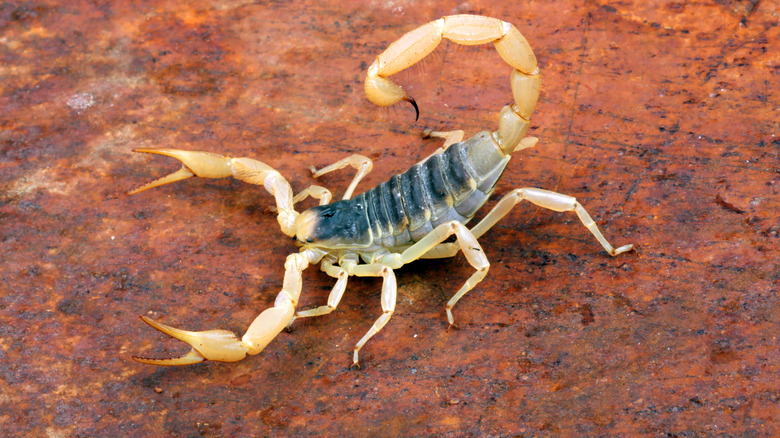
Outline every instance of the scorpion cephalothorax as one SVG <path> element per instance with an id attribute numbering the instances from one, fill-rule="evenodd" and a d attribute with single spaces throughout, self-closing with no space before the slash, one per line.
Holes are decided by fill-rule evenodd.
<path id="1" fill-rule="evenodd" d="M 462 297 L 485 277 L 489 263 L 477 239 L 521 201 L 526 200 L 547 209 L 574 212 L 607 251 L 613 256 L 632 249 L 632 244 L 615 248 L 606 240 L 586 211 L 573 197 L 537 188 L 522 188 L 511 191 L 472 229 L 465 226 L 492 193 L 513 152 L 534 146 L 538 139 L 525 136 L 539 95 L 540 77 L 535 57 L 526 40 L 513 25 L 494 18 L 470 15 L 456 15 L 435 20 L 406 34 L 381 53 L 369 68 L 365 84 L 366 95 L 375 104 L 385 107 L 405 100 L 418 107 L 406 91 L 386 78 L 416 63 L 433 51 L 443 38 L 465 45 L 493 42 L 500 55 L 513 69 L 510 80 L 515 103 L 504 107 L 499 114 L 499 125 L 496 131 L 479 133 L 463 142 L 463 131 L 432 132 L 428 135 L 444 138 L 444 145 L 430 156 L 407 171 L 353 198 L 356 185 L 372 168 L 372 162 L 364 156 L 353 155 L 315 172 L 314 177 L 345 167 L 354 167 L 357 173 L 340 201 L 330 203 L 331 192 L 313 184 L 294 197 L 289 183 L 271 166 L 250 158 L 233 158 L 206 152 L 195 152 L 170 149 L 139 149 L 135 151 L 171 156 L 184 163 L 180 170 L 129 192 L 133 193 L 194 176 L 213 178 L 232 177 L 252 184 L 263 185 L 276 201 L 277 218 L 283 232 L 296 240 L 301 250 L 287 257 L 282 289 L 272 307 L 262 312 L 251 324 L 241 340 L 232 332 L 221 330 L 192 332 L 176 329 L 142 317 L 145 322 L 163 332 L 192 346 L 191 351 L 182 357 L 169 359 L 133 358 L 140 362 L 159 365 L 183 365 L 209 360 L 235 362 L 250 354 L 258 354 L 282 330 L 297 318 L 328 314 L 334 310 L 342 298 L 349 275 L 383 277 L 381 297 L 382 314 L 353 349 L 353 364 L 358 365 L 358 353 L 362 346 L 388 322 L 395 309 L 397 286 L 393 270 L 418 259 L 452 257 L 460 251 L 476 270 L 445 306 L 449 325 L 455 325 L 451 309 Z M 296 307 L 301 291 L 301 272 L 311 264 L 320 263 L 322 271 L 337 279 L 326 305 L 296 313 Z M 293 205 L 309 196 L 319 199 L 320 205 L 298 213 Z M 455 242 L 447 241 L 454 234 Z"/>

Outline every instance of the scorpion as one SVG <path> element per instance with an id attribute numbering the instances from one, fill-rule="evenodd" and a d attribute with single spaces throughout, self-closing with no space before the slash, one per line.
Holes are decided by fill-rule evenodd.
<path id="1" fill-rule="evenodd" d="M 191 350 L 181 357 L 162 359 L 132 357 L 138 362 L 156 365 L 188 365 L 206 360 L 232 362 L 260 353 L 281 331 L 292 324 L 295 319 L 329 314 L 336 309 L 343 296 L 350 276 L 381 277 L 381 315 L 353 348 L 353 365 L 358 367 L 360 349 L 387 324 L 395 310 L 397 295 L 395 270 L 415 260 L 452 257 L 461 251 L 475 271 L 446 304 L 446 316 L 450 326 L 455 326 L 452 310 L 456 303 L 485 277 L 490 265 L 477 239 L 523 200 L 553 211 L 574 213 L 610 255 L 614 256 L 632 249 L 630 244 L 615 248 L 608 242 L 586 210 L 574 197 L 538 188 L 517 188 L 505 195 L 477 225 L 469 229 L 466 225 L 489 198 L 514 152 L 536 146 L 537 138 L 525 137 L 540 91 L 540 74 L 535 56 L 528 42 L 515 26 L 499 19 L 474 15 L 452 15 L 432 21 L 405 34 L 377 57 L 368 69 L 364 89 L 369 100 L 379 106 L 389 106 L 404 101 L 411 103 L 419 117 L 417 104 L 402 87 L 387 78 L 419 62 L 437 47 L 443 38 L 462 45 L 474 45 L 492 42 L 503 60 L 512 67 L 510 81 L 514 102 L 500 110 L 497 131 L 483 131 L 462 142 L 464 131 L 428 132 L 430 136 L 444 138 L 444 145 L 410 169 L 359 195 L 352 197 L 357 184 L 372 168 L 372 160 L 356 154 L 313 172 L 314 178 L 338 169 L 351 167 L 357 170 L 342 199 L 331 203 L 331 191 L 315 184 L 295 195 L 290 185 L 280 173 L 263 162 L 249 158 L 233 158 L 208 152 L 167 149 L 137 148 L 135 152 L 164 155 L 178 159 L 183 165 L 179 170 L 128 192 L 133 194 L 155 187 L 192 177 L 217 178 L 232 177 L 251 184 L 261 185 L 274 197 L 277 220 L 283 233 L 291 237 L 301 249 L 286 257 L 283 285 L 271 308 L 266 309 L 255 318 L 242 338 L 228 330 L 187 331 L 168 326 L 141 315 L 142 320 L 154 328 L 191 346 Z M 302 289 L 302 271 L 317 262 L 327 275 L 336 279 L 326 304 L 312 309 L 295 311 Z M 320 204 L 299 214 L 293 206 L 308 197 L 318 200 Z"/>

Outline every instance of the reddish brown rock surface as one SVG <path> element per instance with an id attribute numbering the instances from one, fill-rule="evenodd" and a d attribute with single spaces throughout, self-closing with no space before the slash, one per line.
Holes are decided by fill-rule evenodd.
<path id="1" fill-rule="evenodd" d="M 347 436 L 767 436 L 780 434 L 779 183 L 780 6 L 770 1 L 630 2 L 534 1 L 500 8 L 489 2 L 311 2 L 258 4 L 234 2 L 13 2 L 0 5 L 0 421 L 10 436 L 321 436 L 325 431 Z M 492 264 L 489 276 L 454 309 L 461 331 L 447 331 L 443 305 L 471 271 L 464 259 L 418 262 L 398 272 L 399 300 L 394 320 L 362 350 L 363 370 L 349 370 L 351 348 L 379 314 L 379 280 L 352 279 L 340 308 L 329 316 L 298 322 L 259 355 L 235 364 L 210 363 L 180 368 L 157 368 L 132 362 L 130 355 L 172 356 L 188 349 L 142 324 L 139 313 L 182 328 L 243 330 L 257 313 L 270 305 L 280 286 L 285 255 L 295 248 L 266 210 L 271 198 L 261 189 L 226 180 L 190 180 L 130 197 L 123 192 L 177 168 L 172 160 L 130 153 L 134 147 L 174 147 L 256 157 L 279 169 L 298 190 L 312 183 L 308 167 L 325 165 L 354 152 L 377 160 L 362 190 L 406 168 L 439 145 L 419 138 L 422 129 L 493 129 L 498 109 L 509 100 L 508 69 L 490 47 L 471 48 L 445 44 L 430 61 L 399 77 L 419 103 L 423 114 L 416 124 L 411 108 L 375 109 L 362 97 L 363 70 L 388 43 L 425 21 L 453 13 L 485 13 L 515 23 L 531 42 L 543 72 L 542 94 L 531 128 L 541 144 L 515 157 L 497 191 L 534 185 L 578 196 L 614 244 L 636 243 L 638 251 L 611 259 L 573 216 L 521 205 L 481 240 Z M 333 281 L 314 269 L 306 271 L 302 309 L 324 302 Z M 346 171 L 321 180 L 341 192 L 352 174 Z"/>

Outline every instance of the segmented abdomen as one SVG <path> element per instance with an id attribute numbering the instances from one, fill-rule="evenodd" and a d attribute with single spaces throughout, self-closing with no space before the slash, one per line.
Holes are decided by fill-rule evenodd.
<path id="1" fill-rule="evenodd" d="M 388 248 L 407 245 L 418 241 L 440 224 L 452 220 L 467 223 L 490 196 L 509 159 L 497 146 L 488 132 L 483 132 L 463 142 L 451 145 L 447 150 L 413 166 L 407 171 L 354 198 L 354 202 L 364 206 L 374 243 Z"/>

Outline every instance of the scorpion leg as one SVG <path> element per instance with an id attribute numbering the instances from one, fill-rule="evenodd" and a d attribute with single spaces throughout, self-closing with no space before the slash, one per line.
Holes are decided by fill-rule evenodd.
<path id="1" fill-rule="evenodd" d="M 457 247 L 462 251 L 467 260 L 476 271 L 463 285 L 453 297 L 446 303 L 446 312 L 448 321 L 451 327 L 456 327 L 451 310 L 460 299 L 486 276 L 490 265 L 475 235 L 464 225 L 457 221 L 451 221 L 438 226 L 423 238 L 400 254 L 391 254 L 386 257 L 395 259 L 396 263 L 405 264 L 421 258 L 435 258 L 453 255 L 456 251 L 452 250 L 454 246 L 448 243 L 442 244 L 448 237 L 455 235 Z"/>
<path id="2" fill-rule="evenodd" d="M 462 141 L 465 133 L 463 130 L 441 131 L 425 130 L 424 134 L 424 138 L 436 137 L 444 139 L 444 143 L 440 149 L 434 153 L 439 153 L 444 151 L 451 145 Z"/>
<path id="3" fill-rule="evenodd" d="M 439 131 L 425 130 L 424 133 L 423 138 L 428 138 L 435 137 L 444 139 L 444 144 L 438 149 L 426 158 L 426 160 L 432 156 L 443 153 L 447 148 L 453 144 L 461 142 L 465 133 L 461 130 L 445 131 Z"/>
<path id="4" fill-rule="evenodd" d="M 276 170 L 264 163 L 250 158 L 233 158 L 208 152 L 170 149 L 158 149 L 141 148 L 133 150 L 137 152 L 162 155 L 175 158 L 182 162 L 183 167 L 177 171 L 164 177 L 160 178 L 128 192 L 131 195 L 159 186 L 195 176 L 207 178 L 222 178 L 231 176 L 237 179 L 251 184 L 262 185 L 275 199 L 276 203 L 277 219 L 284 233 L 289 236 L 295 236 L 295 220 L 298 215 L 293 208 L 294 204 L 292 190 L 288 182 Z"/>
<path id="5" fill-rule="evenodd" d="M 337 279 L 337 281 L 330 293 L 326 305 L 320 306 L 315 308 L 297 312 L 288 326 L 292 324 L 296 318 L 319 316 L 328 314 L 335 310 L 343 297 L 347 284 L 348 274 L 346 270 L 339 266 L 334 265 L 335 258 L 331 259 L 328 255 L 321 263 L 321 270 L 330 276 Z M 346 267 L 350 263 L 357 264 L 357 256 L 346 256 L 347 261 L 341 261 Z"/>
<path id="6" fill-rule="evenodd" d="M 537 188 L 520 188 L 512 191 L 501 199 L 493 209 L 470 231 L 478 238 L 494 225 L 518 203 L 524 200 L 529 201 L 538 206 L 560 212 L 575 212 L 584 226 L 591 232 L 602 246 L 610 255 L 614 256 L 633 249 L 632 243 L 615 248 L 608 242 L 588 213 L 576 199 L 568 195 Z"/>
<path id="7" fill-rule="evenodd" d="M 149 318 L 141 316 L 145 322 L 163 333 L 189 344 L 192 348 L 189 352 L 179 358 L 157 359 L 132 356 L 134 360 L 142 363 L 156 365 L 187 365 L 209 360 L 231 362 L 242 360 L 247 354 L 254 355 L 259 353 L 286 327 L 294 315 L 296 305 L 301 292 L 302 272 L 310 263 L 317 263 L 319 255 L 304 252 L 289 255 L 285 264 L 286 269 L 282 290 L 277 296 L 273 307 L 265 310 L 251 323 L 241 340 L 232 332 L 226 330 L 188 331 L 178 329 L 156 322 Z"/>
<path id="8" fill-rule="evenodd" d="M 331 202 L 332 196 L 331 192 L 327 189 L 323 187 L 315 185 L 311 185 L 294 196 L 293 203 L 296 204 L 302 201 L 310 196 L 315 199 L 319 200 L 319 205 L 325 205 Z"/>
<path id="9" fill-rule="evenodd" d="M 371 160 L 363 155 L 354 154 L 335 163 L 318 170 L 312 167 L 313 177 L 317 178 L 327 173 L 350 166 L 357 170 L 357 173 L 344 194 L 343 199 L 350 199 L 359 181 L 369 173 L 373 169 L 373 164 Z"/>
<path id="10" fill-rule="evenodd" d="M 366 343 L 371 338 L 381 330 L 385 326 L 392 316 L 394 312 L 396 303 L 397 287 L 396 279 L 393 271 L 389 266 L 382 264 L 367 264 L 347 267 L 349 275 L 383 277 L 383 282 L 381 296 L 381 306 L 383 313 L 375 322 L 365 335 L 358 341 L 354 348 L 353 355 L 353 365 L 359 368 L 359 351 Z"/>

